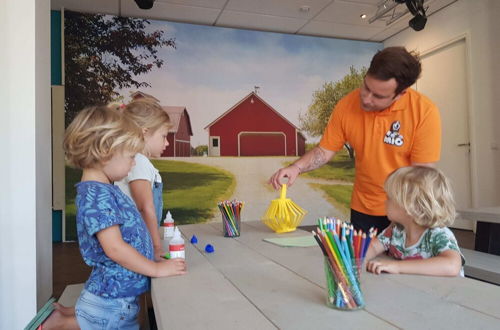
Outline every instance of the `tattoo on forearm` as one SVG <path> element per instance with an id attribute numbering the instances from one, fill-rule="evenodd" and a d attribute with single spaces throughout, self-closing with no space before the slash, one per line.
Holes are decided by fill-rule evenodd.
<path id="1" fill-rule="evenodd" d="M 304 172 L 313 170 L 318 168 L 322 166 L 327 163 L 328 160 L 322 149 L 318 148 L 315 148 L 311 150 L 312 156 L 311 161 L 301 170 Z"/>

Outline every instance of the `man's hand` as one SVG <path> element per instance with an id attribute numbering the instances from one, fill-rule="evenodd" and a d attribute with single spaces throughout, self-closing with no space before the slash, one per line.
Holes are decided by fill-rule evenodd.
<path id="1" fill-rule="evenodd" d="M 309 151 L 300 158 L 290 165 L 288 167 L 282 168 L 272 175 L 268 182 L 273 185 L 276 190 L 281 187 L 281 179 L 288 178 L 287 186 L 292 186 L 299 174 L 305 172 L 313 170 L 318 168 L 322 166 L 328 162 L 337 152 L 329 150 L 323 148 L 318 145 Z"/>
<path id="2" fill-rule="evenodd" d="M 286 184 L 290 187 L 291 187 L 300 173 L 300 168 L 296 165 L 293 164 L 287 167 L 283 168 L 282 168 L 275 173 L 273 175 L 269 180 L 268 182 L 277 190 L 281 187 L 281 179 L 286 178 L 284 177 L 288 178 L 288 183 Z"/>

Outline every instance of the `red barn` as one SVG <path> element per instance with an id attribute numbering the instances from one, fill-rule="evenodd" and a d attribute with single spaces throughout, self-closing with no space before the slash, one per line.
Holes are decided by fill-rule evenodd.
<path id="1" fill-rule="evenodd" d="M 192 134 L 193 136 L 191 125 L 190 118 L 186 108 L 182 106 L 162 106 L 162 109 L 169 115 L 172 125 L 169 131 L 167 138 L 169 145 L 162 154 L 162 157 L 189 157 L 191 153 L 191 146 L 190 141 Z M 155 102 L 159 104 L 159 100 L 153 96 L 139 91 L 132 93 L 131 96 L 133 100 L 137 99 L 144 98 Z"/>
<path id="2" fill-rule="evenodd" d="M 191 137 L 193 134 L 189 115 L 186 108 L 182 106 L 163 106 L 162 108 L 166 111 L 170 118 L 172 125 L 167 138 L 169 145 L 162 154 L 163 157 L 189 157 L 191 153 Z"/>
<path id="3" fill-rule="evenodd" d="M 208 152 L 209 156 L 302 156 L 305 151 L 305 138 L 294 125 L 268 104 L 253 91 L 240 101 L 204 128 L 208 130 L 209 137 Z"/>

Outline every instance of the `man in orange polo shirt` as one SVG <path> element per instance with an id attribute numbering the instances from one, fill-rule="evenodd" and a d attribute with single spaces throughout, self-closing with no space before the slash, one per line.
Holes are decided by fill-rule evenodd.
<path id="1" fill-rule="evenodd" d="M 441 139 L 441 123 L 438 109 L 428 98 L 409 87 L 417 80 L 421 72 L 421 65 L 418 56 L 407 51 L 402 47 L 390 47 L 378 52 L 373 58 L 362 85 L 338 102 L 331 116 L 319 145 L 315 147 L 289 166 L 278 170 L 269 180 L 276 190 L 280 187 L 282 178 L 287 177 L 290 187 L 300 173 L 313 170 L 327 163 L 346 142 L 355 150 L 355 180 L 351 203 L 351 221 L 356 229 L 368 230 L 372 226 L 382 230 L 389 224 L 385 208 L 386 195 L 383 188 L 386 177 L 397 168 L 411 165 L 432 166 L 440 159 Z"/>

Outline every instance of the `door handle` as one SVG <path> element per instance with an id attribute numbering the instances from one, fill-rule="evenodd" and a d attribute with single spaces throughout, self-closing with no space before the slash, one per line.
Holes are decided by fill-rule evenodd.
<path id="1" fill-rule="evenodd" d="M 460 143 L 462 144 L 458 144 L 456 145 L 460 147 L 465 146 L 470 146 L 470 143 Z"/>

